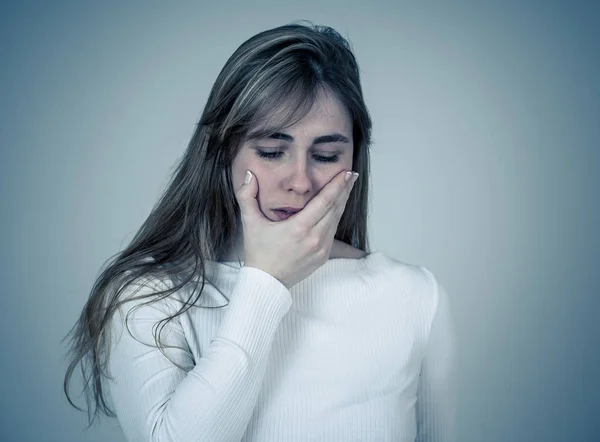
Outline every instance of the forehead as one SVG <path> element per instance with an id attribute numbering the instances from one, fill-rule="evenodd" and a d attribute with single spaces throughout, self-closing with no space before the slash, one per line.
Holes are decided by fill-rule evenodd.
<path id="1" fill-rule="evenodd" d="M 257 125 L 248 133 L 248 139 L 260 139 L 267 138 L 274 133 L 283 133 L 290 134 L 295 138 L 305 136 L 315 136 L 332 133 L 339 133 L 351 139 L 352 135 L 352 121 L 346 106 L 337 97 L 334 93 L 328 90 L 320 90 L 315 96 L 311 107 L 302 110 L 292 108 L 296 103 L 283 103 L 278 110 L 272 113 L 269 120 L 274 121 L 287 119 L 283 115 L 291 116 L 296 114 L 291 123 L 286 125 L 268 124 Z"/>
<path id="2" fill-rule="evenodd" d="M 337 131 L 351 130 L 352 123 L 348 111 L 342 102 L 332 92 L 320 92 L 317 96 L 310 111 L 303 118 L 289 129 L 310 130 L 308 129 L 323 130 L 329 130 L 334 129 Z"/>

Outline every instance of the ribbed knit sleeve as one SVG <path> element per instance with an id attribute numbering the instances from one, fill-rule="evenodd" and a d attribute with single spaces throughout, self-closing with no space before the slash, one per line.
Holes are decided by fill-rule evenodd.
<path id="1" fill-rule="evenodd" d="M 118 420 L 129 442 L 161 442 L 240 441 L 247 426 L 258 397 L 274 335 L 281 320 L 288 311 L 292 302 L 289 290 L 274 277 L 256 268 L 243 267 L 240 271 L 228 306 L 224 309 L 221 323 L 207 350 L 199 359 L 195 360 L 189 348 L 179 317 L 167 322 L 161 334 L 161 341 L 171 347 L 163 350 L 177 365 L 164 356 L 154 343 L 153 331 L 159 321 L 174 314 L 181 307 L 168 298 L 131 311 L 127 323 L 130 333 L 125 327 L 125 314 L 135 305 L 140 305 L 149 300 L 137 300 L 125 303 L 112 319 L 108 370 L 113 379 L 106 382 Z M 135 296 L 166 287 L 143 287 Z"/>
<path id="2" fill-rule="evenodd" d="M 433 286 L 435 309 L 426 349 L 426 353 L 422 365 L 418 392 L 417 411 L 417 422 L 418 430 L 416 442 L 456 442 L 456 337 L 447 292 L 428 269 L 422 268 L 428 276 Z"/>

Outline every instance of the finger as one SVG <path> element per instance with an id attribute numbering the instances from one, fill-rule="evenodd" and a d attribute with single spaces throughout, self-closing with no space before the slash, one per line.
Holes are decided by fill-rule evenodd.
<path id="1" fill-rule="evenodd" d="M 247 170 L 243 183 L 235 193 L 239 205 L 242 218 L 250 220 L 251 219 L 258 219 L 263 218 L 257 199 L 258 189 L 258 181 L 256 176 L 251 172 Z"/>
<path id="2" fill-rule="evenodd" d="M 323 217 L 315 224 L 314 228 L 318 231 L 320 229 L 324 232 L 331 230 L 334 235 L 340 220 L 344 212 L 351 192 L 353 188 L 354 183 L 358 177 L 357 173 L 355 177 L 350 177 L 349 181 L 339 196 L 338 200 L 331 210 L 327 211 Z"/>
<path id="3" fill-rule="evenodd" d="M 345 178 L 347 171 L 343 170 L 334 177 L 321 190 L 306 206 L 303 210 L 294 216 L 296 222 L 300 222 L 310 228 L 314 226 L 329 212 L 340 206 L 344 206 L 352 186 L 352 178 L 346 181 Z"/>

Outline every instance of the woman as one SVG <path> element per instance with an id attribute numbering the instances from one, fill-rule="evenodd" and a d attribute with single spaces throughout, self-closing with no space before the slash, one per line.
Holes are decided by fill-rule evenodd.
<path id="1" fill-rule="evenodd" d="M 106 267 L 96 282 L 72 336 L 73 359 L 65 379 L 65 391 L 70 401 L 67 386 L 76 364 L 82 363 L 89 409 L 115 416 L 107 401 L 107 391 L 128 441 L 322 441 L 453 441 L 454 360 L 453 337 L 445 291 L 426 268 L 404 264 L 377 252 L 369 254 L 366 231 L 371 121 L 362 96 L 358 66 L 347 41 L 331 28 L 293 23 L 263 32 L 243 43 L 229 59 L 217 79 L 190 144 L 168 188 L 129 246 Z"/>

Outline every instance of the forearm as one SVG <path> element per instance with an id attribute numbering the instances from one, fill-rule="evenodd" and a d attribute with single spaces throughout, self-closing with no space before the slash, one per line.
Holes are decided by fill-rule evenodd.
<path id="1" fill-rule="evenodd" d="M 241 271 L 218 330 L 205 354 L 195 362 L 195 366 L 187 372 L 179 369 L 156 350 L 141 349 L 128 341 L 126 347 L 121 347 L 122 355 L 112 364 L 122 379 L 118 388 L 113 388 L 116 394 L 115 403 L 120 409 L 120 421 L 129 441 L 237 441 L 241 439 L 253 411 L 264 375 L 273 337 L 281 320 L 291 305 L 291 298 L 284 286 L 269 275 L 257 269 L 247 268 Z M 167 351 L 183 364 L 189 363 L 183 350 Z M 185 341 L 176 327 L 169 334 L 179 346 Z M 152 321 L 157 322 L 157 318 L 144 318 L 145 329 L 150 327 Z"/>

